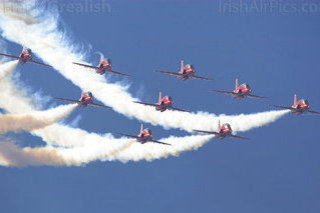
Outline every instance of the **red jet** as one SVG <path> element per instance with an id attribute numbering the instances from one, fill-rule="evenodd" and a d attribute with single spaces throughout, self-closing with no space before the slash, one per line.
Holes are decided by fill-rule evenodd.
<path id="1" fill-rule="evenodd" d="M 220 123 L 220 119 L 218 125 L 218 130 L 214 132 L 210 131 L 194 130 L 192 131 L 203 133 L 212 134 L 216 135 L 219 139 L 224 139 L 226 137 L 230 137 L 242 139 L 248 139 L 248 138 L 240 136 L 237 136 L 232 134 L 232 130 L 230 124 L 226 123 L 221 126 Z"/>
<path id="2" fill-rule="evenodd" d="M 0 53 L 0 55 L 7 57 L 14 58 L 14 59 L 18 59 L 20 64 L 22 64 L 22 65 L 28 62 L 41 65 L 44 66 L 50 67 L 52 66 L 39 62 L 35 61 L 31 58 L 33 58 L 31 49 L 27 48 L 28 49 L 23 49 L 22 54 L 21 52 L 20 56 L 16 56 Z"/>
<path id="3" fill-rule="evenodd" d="M 159 99 L 158 103 L 154 104 L 147 103 L 141 102 L 136 102 L 135 100 L 135 103 L 137 103 L 150 106 L 154 106 L 158 112 L 159 111 L 162 112 L 168 110 L 173 110 L 185 112 L 189 112 L 189 111 L 181 109 L 175 108 L 171 105 L 173 105 L 173 101 L 171 97 L 170 96 L 166 96 L 162 98 L 161 95 L 161 91 L 159 94 Z"/>
<path id="4" fill-rule="evenodd" d="M 104 58 L 101 54 L 100 61 L 100 62 L 98 66 L 92 66 L 84 64 L 73 62 L 73 64 L 79 65 L 85 67 L 93 69 L 95 69 L 98 74 L 102 75 L 107 72 L 110 73 L 123 76 L 129 77 L 129 75 L 118 72 L 112 70 L 112 64 L 110 59 L 106 58 Z"/>
<path id="5" fill-rule="evenodd" d="M 320 114 L 320 112 L 317 112 L 309 110 L 310 109 L 310 105 L 308 101 L 306 99 L 302 99 L 298 101 L 297 102 L 297 97 L 298 96 L 294 95 L 294 104 L 290 107 L 280 106 L 274 105 L 270 105 L 277 108 L 286 109 L 292 110 L 290 111 L 298 115 L 305 113 L 304 112 L 314 113 L 315 114 Z"/>
<path id="6" fill-rule="evenodd" d="M 56 99 L 65 101 L 69 102 L 78 103 L 79 106 L 82 107 L 87 107 L 89 105 L 93 106 L 107 108 L 111 108 L 109 107 L 104 105 L 98 104 L 93 103 L 93 98 L 94 100 L 92 93 L 90 92 L 83 93 L 82 91 L 81 98 L 78 100 L 74 100 L 63 98 L 54 98 Z"/>
<path id="7" fill-rule="evenodd" d="M 267 97 L 258 96 L 254 95 L 251 94 L 252 90 L 250 86 L 248 84 L 244 83 L 239 86 L 238 83 L 238 79 L 236 79 L 236 81 L 235 90 L 231 91 L 227 91 L 213 90 L 209 90 L 212 92 L 216 92 L 226 94 L 232 94 L 233 97 L 237 99 L 242 99 L 246 97 L 249 97 L 262 99 L 266 99 Z"/>
<path id="8" fill-rule="evenodd" d="M 170 144 L 153 140 L 152 139 L 153 137 L 152 132 L 149 128 L 143 129 L 143 124 L 141 124 L 141 128 L 140 133 L 138 136 L 134 136 L 121 133 L 116 133 L 123 136 L 132 138 L 136 138 L 136 141 L 142 144 L 144 144 L 148 142 L 159 143 L 157 144 L 168 145 L 172 145 Z"/>
<path id="9" fill-rule="evenodd" d="M 161 71 L 158 70 L 154 72 L 164 73 L 163 74 L 173 75 L 178 77 L 178 79 L 180 79 L 184 81 L 190 78 L 205 80 L 211 80 L 213 79 L 197 76 L 195 74 L 195 70 L 193 66 L 194 65 L 188 64 L 184 66 L 184 62 L 182 59 L 181 64 L 181 68 L 179 72 L 177 73 L 173 72 Z"/>

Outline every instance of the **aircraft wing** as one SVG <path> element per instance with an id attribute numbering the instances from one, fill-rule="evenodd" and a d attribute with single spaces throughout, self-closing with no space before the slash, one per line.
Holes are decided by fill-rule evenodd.
<path id="1" fill-rule="evenodd" d="M 264 99 L 268 99 L 268 97 L 258 96 L 250 94 L 246 95 L 246 96 L 255 98 Z"/>
<path id="2" fill-rule="evenodd" d="M 99 107 L 107 108 L 111 108 L 111 107 L 100 104 L 90 103 L 92 104 L 87 104 L 89 105 Z"/>
<path id="3" fill-rule="evenodd" d="M 11 58 L 20 59 L 20 57 L 6 54 L 0 53 L 1 56 L 10 57 Z"/>
<path id="4" fill-rule="evenodd" d="M 40 65 L 49 67 L 53 67 L 52 66 L 39 62 L 31 60 L 32 61 L 27 61 L 29 62 Z"/>
<path id="5" fill-rule="evenodd" d="M 194 75 L 193 74 L 192 78 L 203 80 L 214 80 L 209 78 L 208 78 Z"/>
<path id="6" fill-rule="evenodd" d="M 147 103 L 142 102 L 134 101 L 134 103 L 137 103 L 149 106 L 155 106 L 153 107 L 159 106 L 157 104 L 153 104 Z"/>
<path id="7" fill-rule="evenodd" d="M 53 98 L 56 99 L 69 102 L 76 103 L 80 103 L 80 101 L 76 100 L 69 99 L 63 98 L 55 98 L 57 97 Z"/>
<path id="8" fill-rule="evenodd" d="M 94 69 L 96 70 L 100 70 L 100 68 L 98 67 L 84 64 L 73 62 L 73 64 L 74 64 L 88 68 Z M 129 77 L 129 75 L 118 72 L 111 70 L 110 71 L 106 70 L 105 72 L 113 73 L 114 74 L 124 76 Z"/>
<path id="9" fill-rule="evenodd" d="M 313 111 L 309 110 L 307 110 L 307 112 L 316 114 L 320 114 L 320 112 Z"/>
<path id="10" fill-rule="evenodd" d="M 193 131 L 202 133 L 211 134 L 218 135 L 219 133 L 211 131 L 207 131 L 197 130 L 193 130 Z"/>
<path id="11" fill-rule="evenodd" d="M 94 69 L 99 70 L 99 68 L 95 66 L 88 65 L 74 62 L 72 63 L 74 64 L 85 67 Z"/>
<path id="12" fill-rule="evenodd" d="M 147 142 L 151 142 L 165 145 L 170 145 L 171 147 L 171 144 L 166 143 L 154 140 L 150 140 Z"/>
<path id="13" fill-rule="evenodd" d="M 163 71 L 156 70 L 155 72 L 157 72 L 165 74 L 177 76 L 181 76 L 183 74 L 171 72 Z"/>
<path id="14" fill-rule="evenodd" d="M 184 112 L 191 112 L 189 111 L 182 109 L 171 107 L 170 109 L 172 110 Z"/>
<path id="15" fill-rule="evenodd" d="M 136 139 L 140 137 L 136 136 L 135 136 L 122 133 L 115 133 L 122 136 L 133 138 L 137 138 Z"/>
<path id="16" fill-rule="evenodd" d="M 210 92 L 216 92 L 224 94 L 236 94 L 234 92 L 226 91 L 214 90 L 210 90 Z"/>
<path id="17" fill-rule="evenodd" d="M 245 137 L 234 135 L 231 134 L 230 137 L 241 139 L 248 140 L 250 139 Z"/>
<path id="18" fill-rule="evenodd" d="M 107 72 L 114 74 L 123 76 L 130 77 L 129 75 L 118 72 L 112 70 L 108 71 L 106 69 L 106 73 Z"/>
<path id="19" fill-rule="evenodd" d="M 285 109 L 290 109 L 291 111 L 292 107 L 288 107 L 275 105 L 269 105 L 276 108 Z"/>

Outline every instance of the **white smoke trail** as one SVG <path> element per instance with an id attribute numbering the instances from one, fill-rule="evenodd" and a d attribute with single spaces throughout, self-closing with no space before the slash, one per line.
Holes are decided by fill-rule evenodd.
<path id="1" fill-rule="evenodd" d="M 151 161 L 156 159 L 165 158 L 171 155 L 178 157 L 181 151 L 194 150 L 201 146 L 213 136 L 192 136 L 184 138 L 184 140 L 188 140 L 188 143 L 180 144 L 181 139 L 177 138 L 169 138 L 163 141 L 174 143 L 173 147 L 167 146 L 161 146 L 154 144 L 140 144 L 127 139 L 110 140 L 108 143 L 100 143 L 93 142 L 90 146 L 77 147 L 71 148 L 57 148 L 50 146 L 34 148 L 20 148 L 12 142 L 0 142 L 0 165 L 5 166 L 25 167 L 26 166 L 81 166 L 97 160 L 103 161 L 120 160 L 121 162 L 146 160 Z M 109 143 L 118 143 L 113 145 Z M 116 148 L 110 148 L 112 147 L 118 147 Z"/>
<path id="2" fill-rule="evenodd" d="M 123 150 L 116 155 L 117 159 L 123 162 L 132 161 L 138 161 L 143 160 L 152 161 L 156 159 L 165 158 L 171 156 L 178 156 L 184 151 L 196 150 L 212 139 L 215 136 L 209 135 L 202 136 L 198 135 L 190 136 L 182 138 L 174 137 L 170 137 L 166 139 L 161 139 L 161 141 L 172 144 L 172 147 L 168 146 L 157 146 L 150 143 L 142 145 L 136 143 L 130 147 L 130 149 Z"/>
<path id="3" fill-rule="evenodd" d="M 27 99 L 24 103 L 28 104 L 19 105 L 20 101 L 13 100 L 10 97 L 15 90 L 9 90 L 7 88 L 3 90 L 7 92 L 2 95 L 2 99 L 6 101 L 2 101 L 3 104 L 8 104 L 25 110 L 24 114 L 5 114 L 7 115 L 0 114 L 0 133 L 5 133 L 9 131 L 16 131 L 14 132 L 23 131 L 30 131 L 38 129 L 43 128 L 59 121 L 65 118 L 76 108 L 77 104 L 66 105 L 60 106 L 49 110 L 43 111 L 36 111 L 30 108 Z M 16 60 L 0 65 L 0 83 L 14 71 L 17 65 L 18 61 Z M 13 113 L 22 113 L 20 112 L 15 112 Z"/>
<path id="4" fill-rule="evenodd" d="M 0 79 L 0 87 L 1 97 L 6 101 L 1 101 L 0 104 L 0 108 L 4 108 L 5 109 L 9 112 L 14 114 L 21 113 L 28 113 L 32 112 L 36 110 L 40 110 L 40 108 L 34 104 L 28 96 L 27 92 L 24 89 L 15 87 L 13 82 L 10 77 L 7 77 L 15 70 L 16 66 L 17 65 L 11 62 L 6 62 L 8 63 L 1 64 L 0 67 L 0 76 L 7 76 L 5 77 Z"/>
<path id="5" fill-rule="evenodd" d="M 80 60 L 85 56 L 76 53 L 74 46 L 70 45 L 65 35 L 58 30 L 56 17 L 47 17 L 43 20 L 39 19 L 35 22 L 25 21 L 31 17 L 27 16 L 22 18 L 18 17 L 9 16 L 2 11 L 2 17 L 0 24 L 3 31 L 3 36 L 12 41 L 29 47 L 41 57 L 45 62 L 50 64 L 64 76 L 82 89 L 93 92 L 94 96 L 107 105 L 112 106 L 114 110 L 129 117 L 134 117 L 145 122 L 169 128 L 176 128 L 190 132 L 193 129 L 212 130 L 216 130 L 218 121 L 230 123 L 234 131 L 245 131 L 268 124 L 278 119 L 289 111 L 275 111 L 265 112 L 247 115 L 235 115 L 231 116 L 223 115 L 218 116 L 203 112 L 194 113 L 176 112 L 172 111 L 160 112 L 154 110 L 154 108 L 133 103 L 136 99 L 131 96 L 121 84 L 111 84 L 102 76 L 98 75 L 93 71 L 72 64 L 72 62 L 86 63 Z"/>
<path id="6" fill-rule="evenodd" d="M 18 64 L 18 60 L 14 60 L 16 61 L 12 61 L 4 64 L 2 65 L 7 67 L 4 67 L 2 72 L 0 74 L 0 81 L 8 77 L 15 69 Z"/>
<path id="7" fill-rule="evenodd" d="M 96 134 L 90 134 L 85 131 L 78 129 L 69 127 L 63 125 L 55 124 L 48 127 L 39 130 L 33 131 L 34 134 L 39 135 L 47 142 L 52 145 L 67 146 L 84 146 L 92 144 L 94 142 L 107 143 L 111 140 L 116 140 L 109 134 L 101 136 Z M 0 82 L 0 96 L 5 98 L 8 101 L 0 102 L 0 107 L 6 110 L 11 113 L 23 113 L 32 112 L 35 106 L 34 106 L 26 93 L 23 88 L 17 88 L 9 77 Z M 0 74 L 7 66 L 0 65 Z"/>
<path id="8" fill-rule="evenodd" d="M 69 105 L 65 105 L 54 108 L 49 110 L 43 111 L 35 111 L 31 113 L 27 114 L 0 114 L 0 133 L 5 133 L 9 131 L 19 132 L 20 131 L 30 131 L 43 128 L 59 121 L 65 118 L 76 108 L 77 104 L 73 104 Z"/>
<path id="9" fill-rule="evenodd" d="M 123 162 L 126 162 L 130 160 L 146 160 L 150 161 L 156 159 L 167 157 L 171 155 L 178 156 L 180 152 L 196 149 L 200 147 L 210 140 L 213 136 L 191 136 L 179 138 L 177 136 L 159 140 L 172 144 L 172 146 L 163 146 L 156 144 L 146 144 L 132 143 L 133 139 L 116 139 L 110 134 L 100 135 L 92 133 L 89 133 L 83 130 L 58 124 L 55 124 L 42 129 L 31 132 L 40 137 L 48 144 L 75 148 L 62 150 L 58 153 L 64 153 L 65 158 L 72 162 L 74 160 L 80 164 L 87 163 L 96 160 L 119 160 Z M 23 106 L 27 103 L 22 104 L 27 98 L 20 98 L 24 95 L 19 94 L 18 91 L 24 91 L 21 89 L 16 89 L 13 84 L 9 83 L 9 78 L 0 83 L 0 96 L 8 90 L 18 92 L 16 93 L 11 93 L 11 97 L 7 97 L 13 101 L 7 102 L 6 103 L 14 102 L 16 105 L 5 104 L 0 102 L 0 106 L 10 112 L 12 108 L 15 112 L 23 111 L 24 108 L 19 109 L 15 106 Z M 32 105 L 27 107 L 32 109 Z"/>
<path id="10" fill-rule="evenodd" d="M 112 148 L 106 143 L 95 144 L 92 146 L 94 149 L 87 147 L 67 148 L 58 148 L 50 146 L 33 148 L 27 147 L 21 148 L 16 145 L 11 141 L 9 142 L 0 142 L 0 165 L 7 166 L 14 166 L 18 167 L 31 166 L 43 166 L 41 165 L 50 166 L 79 166 L 84 165 L 90 162 L 98 160 L 107 160 L 111 154 L 125 148 L 126 146 L 129 147 L 130 143 L 121 140 L 121 147 L 116 149 Z"/>
<path id="11" fill-rule="evenodd" d="M 130 139 L 115 139 L 111 134 L 101 135 L 87 132 L 83 130 L 69 127 L 63 125 L 55 124 L 39 130 L 33 131 L 34 134 L 40 137 L 49 144 L 70 147 L 74 147 L 68 149 L 48 147 L 34 148 L 19 148 L 12 144 L 0 144 L 0 164 L 6 166 L 27 166 L 31 165 L 36 166 L 42 165 L 65 166 L 76 166 L 83 165 L 90 162 L 98 160 L 104 161 L 119 160 L 123 162 L 145 160 L 150 161 L 171 156 L 178 156 L 182 151 L 194 150 L 202 146 L 212 138 L 212 136 L 191 136 L 179 138 L 175 137 L 171 137 L 166 139 L 160 139 L 161 141 L 172 144 L 172 146 L 163 146 L 156 144 L 139 144 Z M 0 82 L 0 96 L 10 93 L 6 98 L 7 102 L 0 102 L 0 107 L 10 112 L 20 113 L 34 110 L 34 106 L 32 106 L 32 102 L 22 88 L 16 88 L 11 79 L 5 79 Z M 0 64 L 0 74 L 2 71 Z"/>
<path id="12" fill-rule="evenodd" d="M 0 142 L 0 165 L 9 167 L 10 166 L 19 167 L 30 166 L 28 165 L 39 166 L 43 165 L 52 166 L 58 166 L 65 165 L 66 163 L 63 158 L 59 156 L 57 148 L 50 147 L 32 148 L 26 147 L 28 148 L 20 148 L 12 142 Z"/>
<path id="13" fill-rule="evenodd" d="M 58 124 L 55 124 L 42 129 L 31 132 L 40 137 L 46 142 L 51 145 L 55 145 L 69 147 L 74 147 L 67 149 L 53 149 L 52 147 L 34 148 L 19 148 L 14 145 L 0 145 L 0 164 L 5 165 L 19 166 L 36 165 L 82 165 L 97 160 L 105 161 L 106 160 L 118 160 L 125 162 L 132 160 L 146 160 L 150 161 L 156 159 L 167 157 L 171 155 L 178 156 L 180 152 L 196 149 L 210 140 L 213 136 L 192 136 L 179 138 L 173 137 L 160 140 L 172 144 L 172 146 L 163 146 L 156 144 L 140 144 L 135 142 L 131 139 L 116 139 L 110 134 L 100 135 L 87 132 L 83 130 Z M 0 107 L 8 111 L 17 113 L 33 111 L 34 107 L 23 88 L 16 88 L 12 79 L 8 78 L 0 81 L 0 96 L 2 97 L 8 93 L 11 94 L 6 96 L 7 102 L 0 102 Z M 0 65 L 0 74 L 7 71 L 2 69 L 9 67 Z"/>
<path id="14" fill-rule="evenodd" d="M 137 118 L 153 124 L 158 124 L 167 127 L 171 127 L 183 129 L 189 131 L 195 128 L 199 129 L 210 130 L 216 129 L 218 117 L 207 113 L 189 114 L 190 113 L 170 112 L 160 113 L 151 108 L 132 103 L 135 99 L 130 96 L 123 86 L 115 84 L 107 84 L 106 80 L 102 77 L 97 75 L 93 72 L 72 65 L 72 61 L 78 61 L 84 57 L 79 54 L 74 54 L 73 47 L 68 44 L 63 34 L 58 31 L 54 19 L 39 22 L 34 20 L 30 21 L 28 16 L 7 16 L 7 14 L 2 12 L 3 18 L 0 23 L 4 36 L 10 40 L 29 47 L 33 49 L 38 55 L 61 72 L 64 76 L 83 89 L 92 91 L 96 97 L 106 104 L 112 106 L 115 110 L 128 116 Z M 49 143 L 60 145 L 85 145 L 71 149 L 66 149 L 63 153 L 75 153 L 67 156 L 78 156 L 79 159 L 83 159 L 85 154 L 87 159 L 91 159 L 104 155 L 103 149 L 92 149 L 105 142 L 107 148 L 117 146 L 117 149 L 113 149 L 108 158 L 113 159 L 119 159 L 123 161 L 134 160 L 151 160 L 172 155 L 178 155 L 181 151 L 193 149 L 201 146 L 213 136 L 195 136 L 180 138 L 161 139 L 162 141 L 170 143 L 174 145 L 170 147 L 164 147 L 154 144 L 147 144 L 143 145 L 136 143 L 131 144 L 129 148 L 124 147 L 117 142 L 122 140 L 116 140 L 114 145 L 110 142 L 113 138 L 109 135 L 110 139 L 94 134 L 89 134 L 84 131 L 63 126 L 68 131 L 63 131 L 61 128 L 48 130 L 44 129 L 34 133 L 39 135 Z M 278 112 L 268 112 L 249 115 L 231 116 L 225 116 L 221 118 L 223 122 L 230 122 L 235 131 L 244 131 L 267 124 L 277 119 L 288 111 L 280 111 Z M 76 136 L 76 140 L 72 140 L 71 136 L 74 132 Z M 66 132 L 70 138 L 66 138 Z M 122 139 L 128 141 L 132 140 Z"/>

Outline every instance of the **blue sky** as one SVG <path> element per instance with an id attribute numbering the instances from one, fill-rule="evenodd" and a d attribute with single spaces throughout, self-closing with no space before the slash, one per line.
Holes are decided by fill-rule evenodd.
<path id="1" fill-rule="evenodd" d="M 110 11 L 106 13 L 72 13 L 64 11 L 60 15 L 77 44 L 92 45 L 87 61 L 95 63 L 98 59 L 94 51 L 100 51 L 112 59 L 115 70 L 133 75 L 130 91 L 148 102 L 156 102 L 159 90 L 172 96 L 177 106 L 185 109 L 206 111 L 218 114 L 235 114 L 257 112 L 269 110 L 268 104 L 292 105 L 293 93 L 308 99 L 314 110 L 320 111 L 320 104 L 318 92 L 320 42 L 319 13 L 243 12 L 235 13 L 219 12 L 219 2 L 140 2 L 110 2 Z M 316 115 L 305 115 L 301 116 L 287 115 L 275 123 L 240 134 L 252 139 L 247 142 L 229 139 L 221 141 L 213 140 L 198 150 L 184 153 L 180 156 L 148 162 L 127 163 L 113 162 L 96 162 L 83 167 L 58 168 L 46 167 L 34 167 L 21 169 L 0 167 L 0 196 L 1 212 L 165 212 L 262 212 L 318 212 L 320 206 L 318 201 L 320 184 L 319 161 L 317 133 L 320 118 Z M 45 95 L 78 98 L 80 90 L 55 71 L 29 64 L 19 67 L 21 81 L 36 91 L 41 90 Z M 76 110 L 68 120 L 82 116 L 78 126 L 88 131 L 101 133 L 121 131 L 136 133 L 139 128 L 139 121 L 125 117 L 110 110 L 88 108 Z M 250 99 L 238 101 L 228 96 L 208 93 L 210 89 L 233 89 L 235 78 L 250 84 L 255 94 L 272 97 L 270 101 L 265 101 Z M 152 72 L 157 69 L 178 71 L 180 59 L 193 64 L 200 75 L 214 78 L 213 82 L 195 81 L 180 82 L 175 78 Z M 40 139 L 24 134 L 14 135 L 23 145 L 43 145 Z M 165 130 L 160 127 L 152 127 L 156 138 L 162 138 L 172 134 L 181 136 L 187 133 L 174 130 Z M 8 51 L 13 54 L 20 53 L 20 46 L 9 42 Z M 113 81 L 122 79 L 115 77 Z"/>

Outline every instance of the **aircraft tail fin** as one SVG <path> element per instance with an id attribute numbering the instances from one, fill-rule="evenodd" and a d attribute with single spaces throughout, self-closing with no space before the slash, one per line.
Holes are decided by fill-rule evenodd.
<path id="1" fill-rule="evenodd" d="M 143 124 L 141 124 L 141 127 L 140 132 L 144 131 L 143 130 Z"/>
<path id="2" fill-rule="evenodd" d="M 160 103 L 160 102 L 162 98 L 162 94 L 163 93 L 159 92 L 159 98 L 158 102 Z"/>
<path id="3" fill-rule="evenodd" d="M 180 73 L 184 72 L 183 71 L 184 66 L 184 62 L 185 61 L 181 60 L 181 64 Z"/>
<path id="4" fill-rule="evenodd" d="M 104 58 L 103 54 L 100 54 L 100 64 L 104 59 Z"/>
<path id="5" fill-rule="evenodd" d="M 238 79 L 236 79 L 235 82 L 235 87 L 237 90 L 238 86 Z"/>
<path id="6" fill-rule="evenodd" d="M 294 98 L 294 104 L 298 103 L 297 102 L 297 97 L 295 93 Z"/>
<path id="7" fill-rule="evenodd" d="M 219 119 L 218 123 L 218 127 L 220 130 L 221 126 L 221 123 Z"/>

